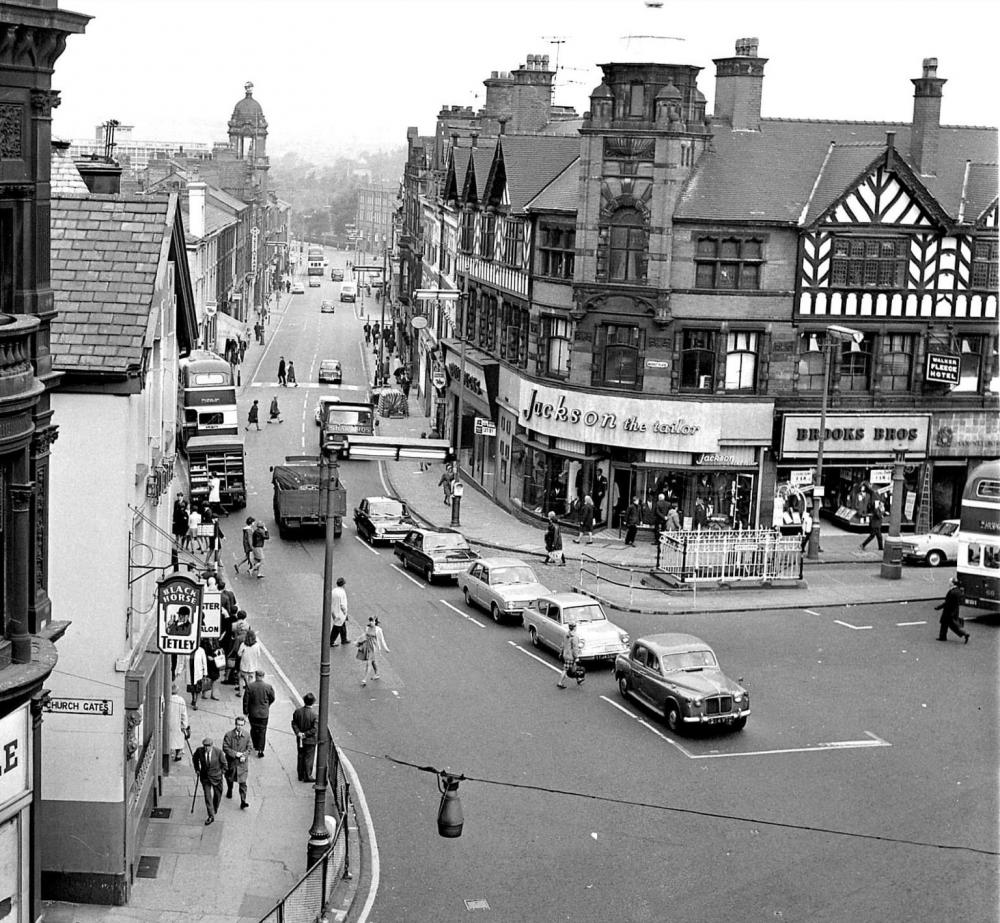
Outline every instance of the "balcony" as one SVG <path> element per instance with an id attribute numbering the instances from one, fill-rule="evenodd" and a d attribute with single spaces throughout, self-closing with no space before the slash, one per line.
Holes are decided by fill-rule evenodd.
<path id="1" fill-rule="evenodd" d="M 28 315 L 12 315 L 0 314 L 0 414 L 12 412 L 12 404 L 33 403 L 44 389 L 42 384 L 36 379 L 32 362 L 32 338 L 39 328 L 40 322 L 38 318 Z"/>

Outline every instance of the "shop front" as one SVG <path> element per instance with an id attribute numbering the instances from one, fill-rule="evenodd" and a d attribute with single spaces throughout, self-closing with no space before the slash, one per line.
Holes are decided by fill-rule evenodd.
<path id="1" fill-rule="evenodd" d="M 499 362 L 480 350 L 466 346 L 463 364 L 461 343 L 454 340 L 440 340 L 442 359 L 447 375 L 448 400 L 444 431 L 453 444 L 460 444 L 459 465 L 464 478 L 473 480 L 490 496 L 494 496 L 497 462 L 496 409 Z M 461 442 L 454 438 L 456 421 L 461 412 Z"/>
<path id="2" fill-rule="evenodd" d="M 969 472 L 983 461 L 1000 458 L 1000 416 L 995 410 L 981 411 L 955 411 L 932 414 L 927 467 L 930 486 L 926 517 L 917 524 L 920 531 L 943 520 L 960 517 L 962 492 Z"/>
<path id="3" fill-rule="evenodd" d="M 893 462 L 896 452 L 902 453 L 904 466 L 904 490 L 901 528 L 911 532 L 915 527 L 924 480 L 924 463 L 927 453 L 930 416 L 926 414 L 861 413 L 857 414 L 827 414 L 823 444 L 823 459 L 821 516 L 848 531 L 867 532 L 870 511 L 876 497 L 882 498 L 888 510 L 891 495 Z M 820 414 L 785 414 L 782 419 L 776 476 L 774 508 L 776 513 L 783 508 L 790 514 L 801 513 L 803 507 L 812 504 L 812 477 L 820 444 Z"/>
<path id="4" fill-rule="evenodd" d="M 685 526 L 692 527 L 696 520 L 717 528 L 755 528 L 761 519 L 760 490 L 773 419 L 773 406 L 768 402 L 692 402 L 593 394 L 554 388 L 525 379 L 517 379 L 516 398 L 505 393 L 502 405 L 516 400 L 516 422 L 510 441 L 510 505 L 540 517 L 551 511 L 569 524 L 576 521 L 585 496 L 592 497 L 597 524 L 623 530 L 625 512 L 633 496 L 641 502 L 643 525 L 652 527 L 658 495 L 676 504 Z"/>

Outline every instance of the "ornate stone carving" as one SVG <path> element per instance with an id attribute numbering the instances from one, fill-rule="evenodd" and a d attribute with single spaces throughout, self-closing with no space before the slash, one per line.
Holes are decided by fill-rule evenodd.
<path id="1" fill-rule="evenodd" d="M 36 431 L 32 438 L 31 448 L 33 457 L 37 459 L 47 455 L 50 447 L 58 438 L 59 434 L 57 426 L 50 426 Z"/>
<path id="2" fill-rule="evenodd" d="M 28 484 L 11 484 L 9 487 L 9 495 L 11 499 L 12 510 L 15 514 L 29 512 L 35 493 L 33 482 Z"/>
<path id="3" fill-rule="evenodd" d="M 60 105 L 61 100 L 59 91 L 32 90 L 30 96 L 31 106 L 34 113 L 38 116 L 46 118 L 51 117 L 52 110 Z"/>
<path id="4" fill-rule="evenodd" d="M 23 107 L 15 104 L 2 104 L 0 108 L 0 159 L 7 160 L 18 160 L 23 159 Z"/>
<path id="5" fill-rule="evenodd" d="M 653 139 L 628 136 L 614 137 L 604 137 L 604 158 L 608 160 L 621 160 L 650 161 L 654 160 L 655 143 Z"/>
<path id="6" fill-rule="evenodd" d="M 19 24 L 6 24 L 0 33 L 0 65 L 36 69 L 42 71 L 51 71 L 56 61 L 65 49 L 68 34 L 57 29 L 45 28 L 35 28 Z"/>

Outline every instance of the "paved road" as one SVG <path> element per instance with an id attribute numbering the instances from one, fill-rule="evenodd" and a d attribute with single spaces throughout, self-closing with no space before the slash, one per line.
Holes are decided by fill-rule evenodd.
<path id="1" fill-rule="evenodd" d="M 976 628 L 971 645 L 936 644 L 932 613 L 900 605 L 668 617 L 618 613 L 614 619 L 633 636 L 674 627 L 710 640 L 728 672 L 744 678 L 752 693 L 753 713 L 744 733 L 676 737 L 618 693 L 609 671 L 594 670 L 583 687 L 557 691 L 555 658 L 532 649 L 522 628 L 494 625 L 486 614 L 468 610 L 454 585 L 428 585 L 395 567 L 391 550 L 360 544 L 347 522 L 335 565 L 346 577 L 356 617 L 380 614 L 391 650 L 380 681 L 362 689 L 353 650 L 333 650 L 332 704 L 335 733 L 359 772 L 378 836 L 380 886 L 368 919 L 381 922 L 466 919 L 470 902 L 487 901 L 493 919 L 523 921 L 623 919 L 632 921 L 883 920 L 990 919 L 997 903 L 996 857 L 950 846 L 996 851 L 996 631 Z M 319 536 L 282 542 L 273 528 L 265 581 L 237 580 L 237 592 L 272 652 L 301 691 L 316 688 L 323 548 Z M 341 358 L 347 383 L 363 384 L 358 322 L 345 304 L 332 316 L 319 314 L 319 300 L 337 290 L 328 279 L 272 319 L 270 351 L 243 396 L 270 400 L 279 353 L 295 360 L 300 383 L 311 382 L 320 357 Z M 250 512 L 271 520 L 267 467 L 288 453 L 315 450 L 316 430 L 311 417 L 317 388 L 280 389 L 285 422 L 248 435 L 251 485 Z M 466 832 L 456 841 L 436 836 L 438 794 L 433 775 L 389 761 L 386 756 L 504 784 L 462 783 Z M 384 489 L 375 463 L 346 462 L 341 473 L 351 501 Z M 542 579 L 571 581 L 572 576 L 546 569 Z"/>

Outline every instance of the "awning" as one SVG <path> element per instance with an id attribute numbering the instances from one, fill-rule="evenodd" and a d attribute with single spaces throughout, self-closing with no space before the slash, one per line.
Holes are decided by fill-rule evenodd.
<path id="1" fill-rule="evenodd" d="M 609 456 L 605 453 L 589 454 L 583 454 L 568 450 L 559 448 L 534 440 L 529 439 L 515 434 L 513 438 L 517 442 L 527 447 L 544 452 L 581 461 L 597 461 L 605 459 Z"/>

